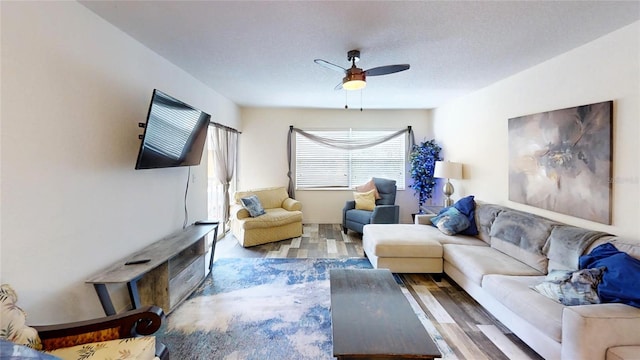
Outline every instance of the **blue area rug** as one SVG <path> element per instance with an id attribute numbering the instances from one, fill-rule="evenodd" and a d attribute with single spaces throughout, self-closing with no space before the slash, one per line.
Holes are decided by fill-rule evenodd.
<path id="1" fill-rule="evenodd" d="M 363 258 L 333 259 L 285 259 L 245 258 L 241 259 L 219 259 L 214 263 L 212 273 L 198 289 L 169 316 L 158 333 L 158 339 L 168 346 L 172 359 L 278 360 L 288 359 L 310 360 L 334 359 L 332 353 L 330 309 L 329 268 L 371 268 L 369 261 Z"/>

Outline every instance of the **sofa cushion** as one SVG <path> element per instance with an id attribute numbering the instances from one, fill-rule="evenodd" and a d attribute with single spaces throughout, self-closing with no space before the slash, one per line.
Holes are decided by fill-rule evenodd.
<path id="1" fill-rule="evenodd" d="M 483 276 L 490 274 L 519 275 L 542 275 L 539 271 L 491 247 L 467 245 L 449 244 L 443 244 L 444 256 L 444 260 L 452 265 L 462 272 L 465 276 L 478 285 L 480 286 Z"/>
<path id="2" fill-rule="evenodd" d="M 615 242 L 618 238 L 612 235 L 608 235 L 599 238 L 591 243 L 583 252 L 581 255 L 584 255 L 589 253 L 598 246 L 607 243 L 611 243 Z M 577 270 L 579 266 L 575 268 L 567 265 L 568 262 L 563 259 L 557 261 L 549 257 L 548 267 L 548 271 L 555 270 Z M 549 240 L 545 249 L 550 246 L 551 239 Z M 548 252 L 547 254 L 548 258 L 549 256 Z M 555 258 L 557 256 L 552 256 Z"/>
<path id="3" fill-rule="evenodd" d="M 240 200 L 243 206 L 249 213 L 251 217 L 257 217 L 265 214 L 264 208 L 262 206 L 257 196 L 255 195 L 251 195 L 246 197 L 241 198 Z"/>
<path id="4" fill-rule="evenodd" d="M 428 225 L 429 226 L 421 225 L 403 225 L 401 226 L 411 226 L 421 233 L 426 237 L 430 239 L 436 240 L 442 244 L 457 244 L 466 245 L 483 246 L 487 248 L 488 244 L 481 240 L 473 236 L 462 235 L 458 234 L 454 236 L 449 236 L 444 234 L 435 227 Z"/>
<path id="5" fill-rule="evenodd" d="M 559 225 L 553 227 L 547 242 L 543 249 L 550 262 L 554 264 L 560 264 L 562 269 L 578 270 L 578 259 L 593 242 L 605 236 L 612 236 L 603 232 L 595 231 L 568 225 Z"/>
<path id="6" fill-rule="evenodd" d="M 404 224 L 369 224 L 364 226 L 363 233 L 363 247 L 367 244 L 370 238 L 383 239 L 388 242 L 388 246 L 392 246 L 396 241 L 412 241 L 419 242 L 427 240 L 431 240 L 436 241 L 440 244 L 448 244 L 446 243 L 480 246 L 489 247 L 486 243 L 474 237 L 460 235 L 450 236 L 442 234 L 438 229 L 430 225 Z M 433 253 L 430 250 L 429 254 Z"/>
<path id="7" fill-rule="evenodd" d="M 622 238 L 616 237 L 609 240 L 618 250 L 626 253 L 632 257 L 640 260 L 640 242 Z M 587 249 L 586 253 L 589 253 L 591 249 Z"/>
<path id="8" fill-rule="evenodd" d="M 355 209 L 358 210 L 373 211 L 375 207 L 375 197 L 374 190 L 370 190 L 366 192 L 354 192 L 353 194 L 355 202 Z"/>
<path id="9" fill-rule="evenodd" d="M 490 246 L 488 244 L 474 236 L 463 235 L 459 234 L 452 236 L 445 235 L 436 228 L 431 226 L 423 226 L 423 231 L 427 233 L 429 238 L 436 240 L 442 244 L 452 244 L 469 245 L 486 247 Z"/>
<path id="10" fill-rule="evenodd" d="M 63 359 L 93 360 L 94 359 L 120 359 L 151 360 L 155 358 L 155 337 L 151 336 L 121 339 L 86 344 L 49 351 L 47 353 L 51 354 Z"/>
<path id="11" fill-rule="evenodd" d="M 376 202 L 376 205 L 395 205 L 396 191 L 397 189 L 395 180 L 379 178 L 374 177 L 373 180 L 380 197 Z"/>
<path id="12" fill-rule="evenodd" d="M 265 228 L 270 228 L 285 225 L 296 222 L 302 222 L 302 211 L 288 211 L 282 208 L 273 208 L 271 209 L 265 209 L 265 214 L 259 217 L 251 217 L 242 219 L 241 225 L 245 230 Z"/>
<path id="13" fill-rule="evenodd" d="M 498 238 L 492 238 L 491 247 L 492 247 L 534 268 L 544 274 L 547 274 L 548 260 L 545 255 L 528 252 L 529 251 L 511 243 Z"/>
<path id="14" fill-rule="evenodd" d="M 529 323 L 558 342 L 561 342 L 562 332 L 562 315 L 564 306 L 534 291 L 530 287 L 544 280 L 544 276 L 518 276 L 500 275 L 497 274 L 485 276 L 482 281 L 482 288 L 497 301 Z"/>
<path id="15" fill-rule="evenodd" d="M 2 284 L 0 287 L 0 338 L 5 339 L 19 345 L 25 345 L 34 349 L 38 350 L 42 349 L 42 344 L 37 331 L 33 328 L 26 325 L 26 314 L 17 304 L 18 298 L 17 294 L 9 284 Z"/>
<path id="16" fill-rule="evenodd" d="M 372 254 L 378 257 L 422 258 L 441 257 L 443 253 L 441 244 L 437 241 L 428 238 L 422 230 L 423 227 L 409 224 L 369 224 L 364 226 L 363 231 L 363 247 L 368 254 Z"/>
<path id="17" fill-rule="evenodd" d="M 456 207 L 450 207 L 445 210 L 441 212 L 436 216 L 431 219 L 432 224 L 438 228 L 443 234 L 448 235 L 454 235 L 462 232 L 469 227 L 470 223 L 466 215 L 462 214 Z"/>
<path id="18" fill-rule="evenodd" d="M 478 231 L 478 237 L 482 240 L 489 244 L 490 244 L 491 240 L 490 231 L 491 231 L 491 227 L 497 216 L 500 212 L 508 209 L 505 207 L 493 204 L 489 204 L 478 201 L 476 201 L 475 216 L 475 220 Z"/>
<path id="19" fill-rule="evenodd" d="M 500 212 L 493 223 L 490 234 L 492 247 L 505 253 L 515 258 L 544 273 L 547 271 L 548 260 L 546 256 L 543 252 L 543 249 L 554 225 L 559 223 L 535 215 L 513 210 L 506 210 Z"/>
<path id="20" fill-rule="evenodd" d="M 371 211 L 363 210 L 352 209 L 347 211 L 349 215 L 348 216 L 348 220 L 354 222 L 362 224 L 366 224 L 370 223 L 372 213 Z"/>

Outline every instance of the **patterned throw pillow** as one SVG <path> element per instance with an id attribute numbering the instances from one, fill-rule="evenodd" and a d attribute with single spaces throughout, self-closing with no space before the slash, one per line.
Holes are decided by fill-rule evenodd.
<path id="1" fill-rule="evenodd" d="M 250 195 L 252 196 L 245 197 L 240 199 L 244 208 L 248 211 L 251 217 L 257 217 L 266 213 L 260 201 L 256 195 Z"/>
<path id="2" fill-rule="evenodd" d="M 362 210 L 373 211 L 375 207 L 375 200 L 374 189 L 363 193 L 357 192 L 353 192 L 355 203 L 355 209 Z"/>
<path id="3" fill-rule="evenodd" d="M 42 349 L 41 341 L 36 330 L 32 327 L 26 326 L 26 314 L 21 308 L 16 305 L 18 298 L 17 294 L 9 284 L 2 284 L 0 287 L 0 338 L 5 339 L 19 345 L 25 345 L 34 349 L 38 350 Z"/>
<path id="4" fill-rule="evenodd" d="M 436 216 L 431 219 L 432 224 L 438 228 L 441 232 L 447 235 L 454 235 L 468 228 L 470 223 L 466 216 L 454 207 L 450 207 L 443 212 Z"/>
<path id="5" fill-rule="evenodd" d="M 532 289 L 545 296 L 555 301 L 567 306 L 594 304 L 598 304 L 601 302 L 596 289 L 601 279 L 605 268 L 584 269 L 576 271 L 556 270 L 550 271 L 543 282 L 537 285 L 531 286 Z"/>

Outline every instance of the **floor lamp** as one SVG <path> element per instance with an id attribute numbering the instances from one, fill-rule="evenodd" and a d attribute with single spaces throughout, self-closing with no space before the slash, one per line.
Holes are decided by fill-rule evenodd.
<path id="1" fill-rule="evenodd" d="M 453 162 L 436 161 L 434 171 L 434 178 L 446 178 L 447 181 L 443 188 L 443 192 L 446 197 L 444 201 L 444 206 L 447 207 L 453 205 L 453 201 L 450 196 L 454 193 L 454 188 L 449 179 L 462 179 L 462 164 Z"/>

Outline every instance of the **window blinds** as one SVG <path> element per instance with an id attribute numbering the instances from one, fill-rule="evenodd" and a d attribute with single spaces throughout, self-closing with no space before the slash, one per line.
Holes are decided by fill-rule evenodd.
<path id="1" fill-rule="evenodd" d="M 394 179 L 399 189 L 404 189 L 405 185 L 406 150 L 406 136 L 397 136 L 380 144 L 363 149 L 355 150 L 346 150 L 333 148 L 320 144 L 300 135 L 296 135 L 296 161 L 295 165 L 296 173 L 296 189 L 328 188 L 351 188 L 367 182 L 372 177 Z M 369 141 L 393 134 L 396 131 L 374 130 L 328 130 L 306 131 L 319 137 L 356 143 L 360 143 Z"/>

